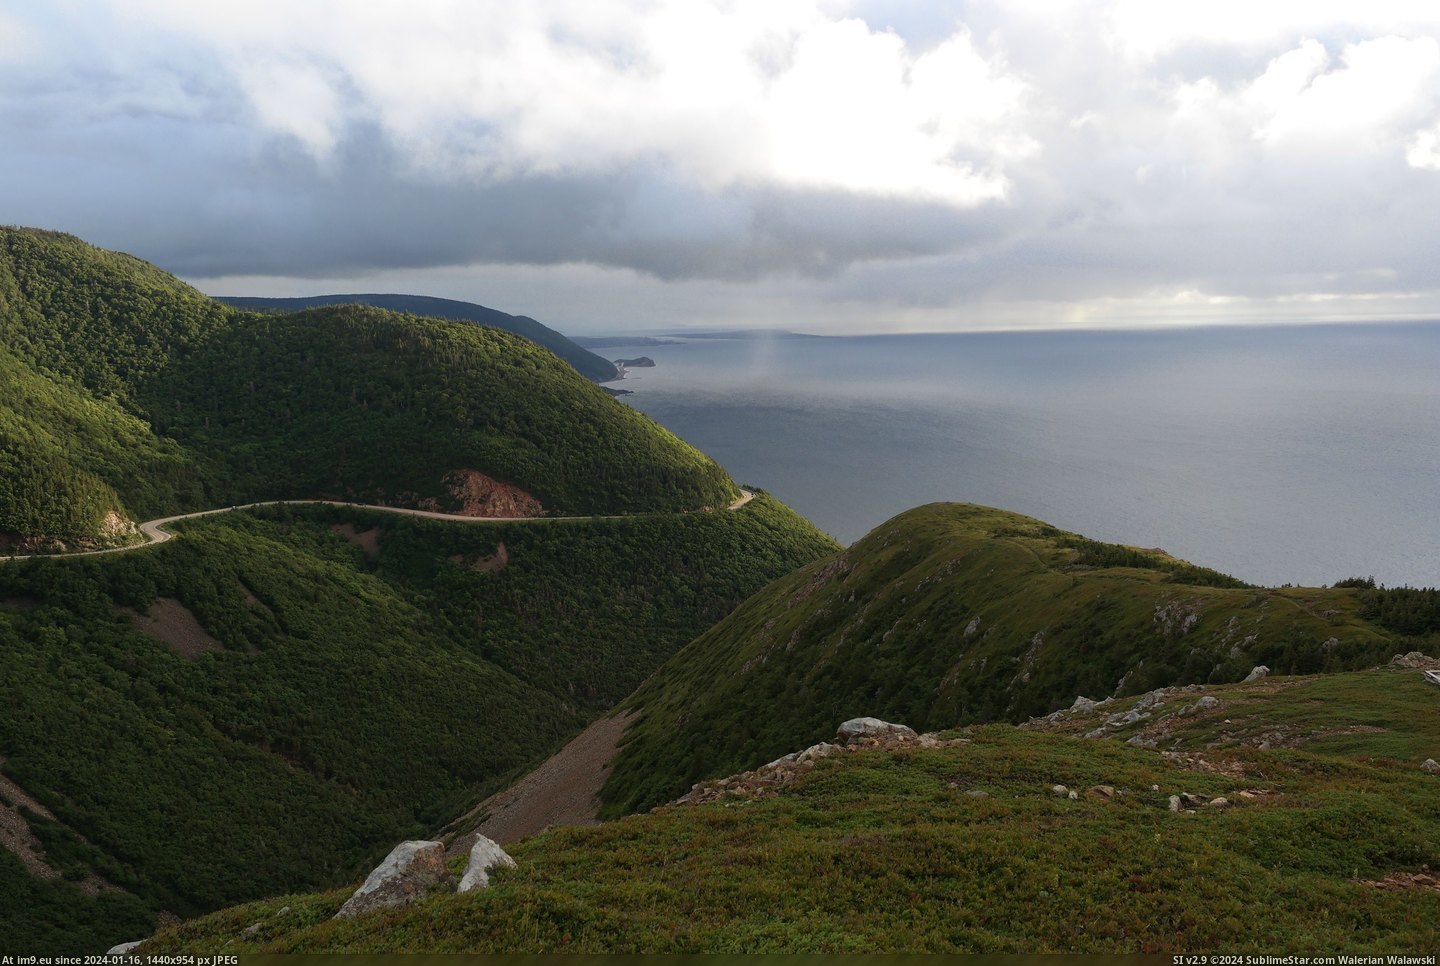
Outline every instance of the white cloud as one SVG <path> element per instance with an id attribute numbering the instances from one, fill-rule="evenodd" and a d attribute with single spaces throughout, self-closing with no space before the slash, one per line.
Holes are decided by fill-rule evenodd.
<path id="1" fill-rule="evenodd" d="M 1252 101 L 1268 108 L 1268 116 L 1256 133 L 1261 140 L 1272 143 L 1289 140 L 1314 141 L 1385 137 L 1395 125 L 1435 102 L 1440 70 L 1440 43 L 1430 36 L 1409 40 L 1397 37 L 1382 37 L 1347 46 L 1342 53 L 1342 68 L 1326 71 L 1323 49 L 1311 40 L 1293 53 L 1299 56 L 1288 62 L 1289 54 L 1272 62 L 1270 70 L 1245 92 Z"/>
<path id="2" fill-rule="evenodd" d="M 827 2 L 694 2 L 690 0 L 599 0 L 531 5 L 420 0 L 403 6 L 321 1 L 299 5 L 262 0 L 243 6 L 145 0 L 146 20 L 213 49 L 233 73 L 263 126 L 322 155 L 334 147 L 346 123 L 377 124 L 429 175 L 495 178 L 572 171 L 600 171 L 637 163 L 657 163 L 706 187 L 765 184 L 935 199 L 964 207 L 1002 196 L 1005 163 L 1036 149 L 1024 128 L 1025 84 L 977 48 L 963 28 L 933 50 L 913 52 L 899 36 L 835 14 Z"/>
<path id="3" fill-rule="evenodd" d="M 238 74 L 259 119 L 268 129 L 296 138 L 314 158 L 323 159 L 332 151 L 339 137 L 341 101 L 334 84 L 315 67 L 307 64 L 272 63 L 240 66 Z"/>
<path id="4" fill-rule="evenodd" d="M 1152 59 L 1190 45 L 1202 44 L 1235 48 L 1264 48 L 1323 33 L 1340 32 L 1372 36 L 1391 34 L 1414 36 L 1434 32 L 1438 18 L 1431 0 L 1315 0 L 1210 0 L 1204 3 L 1157 2 L 1153 0 L 1114 0 L 1096 14 L 1105 25 L 1107 43 L 1130 58 Z"/>
<path id="5" fill-rule="evenodd" d="M 1416 132 L 1407 146 L 1406 160 L 1412 167 L 1429 170 L 1440 171 L 1440 121 L 1435 126 Z"/>

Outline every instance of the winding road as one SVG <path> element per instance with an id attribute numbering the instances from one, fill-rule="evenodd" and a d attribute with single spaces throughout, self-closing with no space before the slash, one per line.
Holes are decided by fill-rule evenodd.
<path id="1" fill-rule="evenodd" d="M 108 549 L 50 554 L 33 554 L 0 556 L 0 562 L 13 560 L 66 558 L 125 552 L 166 542 L 177 536 L 165 529 L 169 523 L 259 507 L 281 505 L 326 505 L 378 511 L 453 522 L 476 523 L 496 523 L 615 520 L 628 519 L 638 515 L 563 516 L 555 517 L 477 517 L 405 508 L 327 500 L 277 500 L 244 504 L 164 517 L 140 523 L 138 528 L 147 542 Z M 732 511 L 740 509 L 753 499 L 756 494 L 741 487 L 741 497 L 727 507 Z"/>

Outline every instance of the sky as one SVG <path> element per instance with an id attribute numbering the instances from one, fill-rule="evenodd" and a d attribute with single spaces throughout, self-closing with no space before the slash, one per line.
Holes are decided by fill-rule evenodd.
<path id="1" fill-rule="evenodd" d="M 58 229 L 147 259 L 212 294 L 285 295 L 394 291 L 462 299 L 537 318 L 570 334 L 756 326 L 834 333 L 1440 318 L 1440 8 L 1431 1 L 1152 0 L 552 0 L 244 0 L 0 0 L 0 222 Z"/>

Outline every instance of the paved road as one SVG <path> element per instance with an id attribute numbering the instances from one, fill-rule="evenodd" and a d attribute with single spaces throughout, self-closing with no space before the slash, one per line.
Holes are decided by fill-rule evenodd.
<path id="1" fill-rule="evenodd" d="M 280 505 L 326 505 L 357 508 L 454 522 L 477 523 L 529 522 L 540 523 L 559 521 L 628 519 L 623 515 L 600 516 L 528 517 L 476 517 L 413 509 L 325 500 L 277 500 L 252 503 L 170 516 L 144 522 L 139 525 L 139 531 L 147 538 L 145 543 L 101 550 L 51 554 L 16 555 L 0 557 L 0 561 L 45 558 L 63 558 L 124 552 L 168 541 L 176 535 L 164 528 L 169 524 L 179 521 L 258 507 Z M 738 510 L 752 500 L 755 494 L 742 488 L 742 496 L 729 506 L 729 510 Z"/>

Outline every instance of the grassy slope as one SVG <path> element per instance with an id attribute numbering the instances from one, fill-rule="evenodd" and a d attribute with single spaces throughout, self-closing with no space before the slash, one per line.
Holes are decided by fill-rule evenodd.
<path id="1" fill-rule="evenodd" d="M 347 294 L 293 298 L 219 297 L 223 303 L 247 310 L 293 312 L 316 307 L 343 304 L 360 304 L 423 316 L 472 322 L 512 332 L 548 349 L 569 363 L 585 377 L 597 381 L 614 380 L 618 374 L 612 362 L 582 347 L 562 334 L 528 317 L 512 315 L 472 303 L 442 298 L 396 294 Z"/>
<path id="2" fill-rule="evenodd" d="M 1440 891 L 1378 889 L 1368 882 L 1440 864 L 1440 779 L 1415 767 L 1440 745 L 1435 691 L 1414 671 L 1385 670 L 1295 680 L 1213 688 L 1226 707 L 1214 718 L 1193 720 L 1175 732 L 1198 751 L 1183 760 L 1123 744 L 993 725 L 968 728 L 972 744 L 926 751 L 862 752 L 827 760 L 773 798 L 658 810 L 595 827 L 553 830 L 511 847 L 520 865 L 485 892 L 434 897 L 411 909 L 331 922 L 350 890 L 273 898 L 187 923 L 148 942 L 145 952 L 208 952 L 228 942 L 240 952 L 429 951 L 997 952 L 1424 953 L 1437 946 Z M 1296 730 L 1298 749 L 1200 748 L 1223 717 L 1241 718 L 1258 733 L 1316 718 L 1316 707 L 1344 722 L 1366 721 L 1370 730 L 1337 736 L 1333 725 Z M 1166 799 L 1181 792 L 1231 798 L 1236 807 L 1173 814 Z M 1121 792 L 1115 800 L 1058 798 L 1048 790 L 1056 782 L 1080 789 L 1107 783 Z M 1242 788 L 1269 792 L 1251 804 L 1239 800 Z M 240 940 L 240 931 L 257 923 L 259 936 Z"/>
<path id="3" fill-rule="evenodd" d="M 762 584 L 835 546 L 785 507 L 762 496 L 740 512 L 645 516 L 619 521 L 457 525 L 333 508 L 292 508 L 231 514 L 186 523 L 180 540 L 110 558 L 32 561 L 0 567 L 0 752 L 5 773 L 52 811 L 58 821 L 30 820 L 52 863 L 75 880 L 95 872 L 131 893 L 87 898 L 72 887 L 43 884 L 0 855 L 0 946 L 37 950 L 92 951 L 149 931 L 159 910 L 188 914 L 260 895 L 343 880 L 405 836 L 419 835 L 544 756 L 635 685 L 649 669 Z M 189 661 L 136 630 L 116 606 L 144 609 L 157 597 L 177 597 L 226 648 Z M 374 560 L 330 529 L 341 521 L 381 530 Z M 510 562 L 499 572 L 474 571 L 468 564 L 494 554 L 503 540 Z"/>
<path id="4" fill-rule="evenodd" d="M 1285 672 L 1333 670 L 1370 665 L 1396 650 L 1393 635 L 1357 616 L 1357 590 L 1263 589 L 1209 585 L 1237 582 L 1174 560 L 1084 541 L 1017 514 L 968 505 L 934 504 L 903 513 L 846 550 L 772 584 L 670 660 L 625 704 L 643 709 L 644 717 L 632 727 L 605 793 L 609 814 L 620 814 L 673 798 L 701 778 L 742 770 L 825 737 L 838 721 L 866 713 L 931 729 L 976 721 L 1019 720 L 1068 704 L 1079 694 L 1099 698 L 1121 689 L 1131 694 L 1168 684 L 1238 680 L 1257 663 Z M 1152 567 L 1095 567 L 1080 560 L 1149 561 Z"/>
<path id="5" fill-rule="evenodd" d="M 538 495 L 550 510 L 575 513 L 684 509 L 727 503 L 736 493 L 721 467 L 650 420 L 613 399 L 550 353 L 511 333 L 354 307 L 323 309 L 286 317 L 237 313 L 136 258 L 94 248 L 69 235 L 0 227 L 0 428 L 0 459 L 7 481 L 0 493 L 0 534 L 84 543 L 111 509 L 133 519 L 259 498 L 340 495 L 379 500 L 450 499 L 444 477 L 453 470 L 476 469 Z"/>

